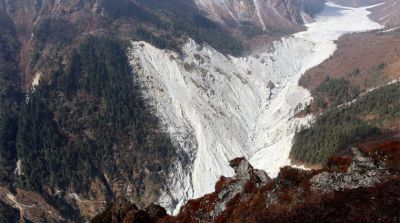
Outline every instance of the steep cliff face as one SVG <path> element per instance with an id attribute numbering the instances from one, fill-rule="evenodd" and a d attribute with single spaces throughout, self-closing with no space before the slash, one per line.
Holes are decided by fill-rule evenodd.
<path id="1" fill-rule="evenodd" d="M 220 0 L 216 1 L 202 0 L 195 0 L 198 7 L 206 13 L 209 18 L 224 25 L 234 27 L 249 24 L 255 25 L 265 31 L 272 33 L 281 31 L 282 32 L 288 32 L 300 29 L 305 22 L 310 21 L 310 16 L 321 10 L 323 7 L 324 1 L 296 0 Z"/>

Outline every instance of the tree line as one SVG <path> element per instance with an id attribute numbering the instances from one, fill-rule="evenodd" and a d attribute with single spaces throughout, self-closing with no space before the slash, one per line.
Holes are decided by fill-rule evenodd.
<path id="1" fill-rule="evenodd" d="M 357 101 L 348 106 L 342 107 L 332 107 L 317 117 L 315 121 L 309 128 L 303 127 L 297 132 L 293 140 L 293 145 L 291 155 L 293 158 L 311 164 L 324 164 L 330 156 L 352 144 L 380 133 L 380 127 L 386 125 L 400 116 L 400 83 L 389 85 L 368 93 L 357 99 Z"/>

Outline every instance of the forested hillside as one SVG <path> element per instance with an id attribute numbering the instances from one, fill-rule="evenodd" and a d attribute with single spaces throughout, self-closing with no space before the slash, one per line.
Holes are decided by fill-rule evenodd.
<path id="1" fill-rule="evenodd" d="M 79 193 L 82 199 L 105 201 L 126 195 L 127 185 L 130 189 L 129 196 L 139 203 L 147 204 L 156 201 L 158 194 L 164 185 L 169 166 L 177 156 L 168 136 L 159 130 L 159 122 L 141 96 L 139 89 L 135 84 L 135 74 L 131 73 L 125 53 L 119 42 L 105 38 L 87 38 L 68 58 L 66 65 L 53 75 L 51 79 L 42 81 L 27 95 L 25 103 L 21 103 L 21 111 L 17 122 L 18 112 L 3 110 L 1 134 L 7 137 L 1 137 L 2 182 L 13 184 L 11 180 L 17 161 L 20 169 L 16 181 L 16 187 L 37 192 L 44 195 L 49 203 L 59 206 L 65 218 L 77 220 L 88 216 L 73 209 L 74 204 L 68 199 L 69 193 Z M 12 104 L 8 101 L 4 101 L 5 105 Z"/>
<path id="2" fill-rule="evenodd" d="M 347 80 L 343 78 L 337 79 L 331 78 L 328 76 L 314 91 L 314 100 L 319 109 L 325 109 L 331 107 L 338 106 L 344 103 L 351 101 L 359 95 L 359 91 L 358 87 L 353 85 Z M 356 69 L 355 73 L 359 72 Z"/>
<path id="3" fill-rule="evenodd" d="M 0 188 L 0 198 L 7 201 L 6 190 L 15 195 L 17 189 L 37 192 L 66 219 L 77 221 L 89 219 L 103 209 L 108 201 L 126 196 L 139 205 L 146 205 L 156 201 L 165 188 L 170 166 L 178 159 L 185 159 L 184 155 L 178 156 L 168 136 L 160 130 L 161 122 L 153 115 L 154 111 L 142 97 L 141 92 L 126 58 L 126 48 L 130 40 L 144 40 L 160 48 L 180 51 L 180 46 L 190 37 L 201 43 L 206 43 L 227 54 L 240 55 L 246 47 L 231 33 L 199 14 L 192 2 L 171 1 L 132 1 L 128 0 L 87 2 L 71 1 L 60 4 L 53 1 L 17 1 L 0 1 Z M 38 209 L 43 221 L 47 218 L 44 210 Z M 26 217 L 35 211 L 22 213 Z M 39 85 L 33 84 L 35 80 L 41 80 Z M 175 4 L 182 5 L 179 11 Z"/>
<path id="4" fill-rule="evenodd" d="M 19 49 L 20 45 L 16 36 L 16 28 L 10 19 L 4 14 L 0 13 L 0 25 L 1 29 L 0 36 L 0 184 L 11 184 L 12 180 L 12 174 L 16 160 L 15 159 L 15 139 L 17 130 L 18 112 L 19 103 L 22 101 L 22 95 L 19 91 L 19 85 L 20 81 L 18 60 L 19 54 Z"/>
<path id="5" fill-rule="evenodd" d="M 398 138 L 400 129 L 395 127 L 399 124 L 399 97 L 398 84 L 386 86 L 389 82 L 398 80 L 400 76 L 399 68 L 400 30 L 393 30 L 388 32 L 378 31 L 345 35 L 339 39 L 337 51 L 327 60 L 306 72 L 299 81 L 300 85 L 310 90 L 313 97 L 311 104 L 299 114 L 313 114 L 317 116 L 315 122 L 307 129 L 303 129 L 296 134 L 291 157 L 296 161 L 300 161 L 310 164 L 325 164 L 330 155 L 344 152 L 350 145 L 356 145 L 360 142 L 372 140 L 376 138 L 385 139 Z M 354 100 L 358 100 L 350 105 L 340 106 Z M 371 91 L 373 89 L 382 87 L 382 89 Z"/>
<path id="6" fill-rule="evenodd" d="M 329 109 L 318 116 L 310 128 L 301 129 L 296 135 L 293 141 L 293 147 L 290 156 L 296 160 L 300 160 L 310 164 L 325 164 L 329 157 L 334 154 L 346 149 L 348 146 L 366 139 L 375 137 L 379 135 L 380 129 L 397 120 L 400 116 L 400 84 L 396 83 L 378 89 L 358 98 L 354 103 L 340 107 L 334 106 Z"/>

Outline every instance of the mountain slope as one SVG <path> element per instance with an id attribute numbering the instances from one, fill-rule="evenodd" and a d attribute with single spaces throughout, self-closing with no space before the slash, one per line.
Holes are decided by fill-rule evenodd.
<path id="1" fill-rule="evenodd" d="M 20 66 L 23 77 L 23 89 L 28 90 L 35 75 L 40 72 L 45 76 L 49 76 L 58 69 L 59 62 L 64 55 L 69 53 L 72 47 L 77 45 L 89 35 L 114 37 L 124 40 L 145 40 L 157 45 L 161 48 L 170 48 L 178 51 L 180 45 L 188 35 L 200 42 L 207 42 L 224 53 L 239 54 L 244 50 L 242 44 L 230 34 L 210 22 L 212 26 L 195 23 L 194 18 L 196 14 L 195 6 L 191 6 L 180 1 L 174 2 L 167 1 L 155 8 L 151 1 L 142 1 L 120 0 L 115 1 L 105 0 L 100 0 L 85 2 L 77 0 L 73 1 L 52 1 L 48 0 L 40 1 L 28 0 L 5 1 L 1 0 L 0 9 L 5 17 L 9 18 L 14 24 L 17 38 L 21 45 L 21 56 Z M 183 9 L 189 13 L 183 16 L 173 7 L 174 3 L 182 5 Z M 211 33 L 214 35 L 204 35 Z"/>
<path id="2" fill-rule="evenodd" d="M 308 31 L 295 34 L 259 49 L 261 53 L 239 58 L 246 50 L 248 41 L 264 35 L 279 37 L 305 28 L 303 24 L 307 16 L 319 11 L 322 6 L 320 1 L 246 1 L 244 14 L 236 10 L 233 17 L 239 20 L 239 26 L 215 18 L 209 13 L 216 8 L 223 17 L 227 15 L 218 4 L 199 10 L 199 2 L 176 0 L 95 0 L 91 1 L 31 0 L 0 0 L 0 87 L 1 92 L 0 133 L 0 199 L 8 206 L 19 207 L 20 217 L 37 222 L 52 221 L 56 219 L 79 222 L 86 221 L 104 209 L 113 199 L 126 199 L 142 208 L 154 202 L 162 204 L 171 212 L 189 199 L 210 192 L 221 174 L 232 176 L 233 172 L 228 165 L 228 160 L 238 156 L 247 156 L 256 167 L 265 169 L 272 175 L 276 175 L 280 166 L 289 163 L 288 157 L 292 138 L 297 127 L 308 120 L 293 118 L 294 114 L 308 103 L 311 95 L 296 84 L 302 73 L 329 57 L 336 47 L 333 41 L 345 32 L 362 31 L 380 27 L 367 19 L 368 12 L 363 9 L 346 9 L 330 4 L 323 14 L 316 17 L 316 23 L 306 24 Z M 237 2 L 231 1 L 230 11 L 234 13 Z"/>
<path id="3" fill-rule="evenodd" d="M 373 13 L 371 14 L 371 18 L 386 27 L 391 28 L 400 26 L 400 17 L 399 13 L 400 9 L 400 3 L 396 0 L 349 0 L 351 1 L 345 0 L 333 0 L 333 2 L 343 5 L 347 6 L 358 7 L 365 6 L 378 5 L 370 9 Z"/>
<path id="4" fill-rule="evenodd" d="M 0 25 L 2 28 L 0 35 L 0 163 L 1 167 L 0 174 L 0 182 L 8 182 L 13 181 L 12 173 L 14 168 L 12 167 L 16 161 L 15 158 L 15 141 L 17 126 L 18 115 L 17 115 L 19 108 L 18 104 L 23 101 L 23 97 L 20 91 L 18 91 L 19 85 L 21 80 L 19 70 L 19 53 L 20 45 L 17 39 L 16 29 L 12 21 L 8 16 L 0 12 Z"/>
<path id="5" fill-rule="evenodd" d="M 142 206 L 158 201 L 162 193 L 170 193 L 166 181 L 177 163 L 186 164 L 189 157 L 172 146 L 169 137 L 159 128 L 159 120 L 153 115 L 154 111 L 143 98 L 136 81 L 137 75 L 129 70 L 126 57 L 127 40 L 144 40 L 160 48 L 178 52 L 189 36 L 200 43 L 207 43 L 224 53 L 240 55 L 245 47 L 235 36 L 204 17 L 190 1 L 132 1 L 128 0 L 62 1 L 33 1 L 18 0 L 12 1 L 0 0 L 0 87 L 1 92 L 0 129 L 0 172 L 1 200 L 9 205 L 19 207 L 21 218 L 37 222 L 61 219 L 80 222 L 89 219 L 105 208 L 109 201 L 115 199 L 128 199 Z M 174 6 L 179 4 L 184 14 Z M 170 206 L 177 205 L 171 201 Z"/>
<path id="6" fill-rule="evenodd" d="M 20 197 L 21 189 L 38 193 L 42 198 L 34 194 L 24 193 L 33 201 L 42 200 L 37 204 L 43 208 L 51 206 L 57 209 L 63 219 L 78 222 L 89 219 L 103 209 L 110 200 L 128 198 L 140 205 L 156 202 L 165 186 L 165 180 L 169 174 L 168 170 L 177 157 L 176 151 L 173 147 L 168 136 L 158 129 L 159 120 L 151 113 L 151 108 L 146 106 L 136 85 L 135 78 L 130 70 L 125 53 L 120 44 L 107 38 L 90 38 L 81 44 L 67 60 L 64 67 L 54 74 L 50 80 L 42 80 L 27 96 L 21 105 L 16 129 L 7 128 L 8 135 L 12 129 L 17 134 L 15 138 L 5 142 L 6 147 L 1 147 L 2 171 L 7 170 L 6 175 L 2 177 L 1 186 L 8 186 L 8 191 L 2 193 L 1 199 L 14 205 L 19 204 L 8 196 Z M 28 217 L 35 211 L 41 212 L 41 208 L 34 205 L 21 206 L 21 217 Z M 38 222 L 52 219 L 51 215 L 43 214 Z M 4 126 L 1 132 L 4 136 Z M 6 157 L 8 162 L 4 162 Z"/>
<path id="7" fill-rule="evenodd" d="M 200 0 L 195 0 L 197 6 L 207 14 L 209 18 L 224 25 L 233 27 L 248 24 L 255 25 L 263 30 L 272 33 L 278 31 L 285 33 L 294 30 L 299 30 L 304 23 L 316 12 L 320 11 L 324 3 L 323 1 L 304 1 L 294 0 L 286 1 L 248 0 L 243 1 L 239 0 L 235 1 L 220 0 L 216 1 Z"/>
<path id="8" fill-rule="evenodd" d="M 328 109 L 317 117 L 314 123 L 308 128 L 301 129 L 294 138 L 293 143 L 293 147 L 291 153 L 291 157 L 297 160 L 303 161 L 309 164 L 325 164 L 330 156 L 334 154 L 344 154 L 347 152 L 349 145 L 357 145 L 361 142 L 366 142 L 372 139 L 399 138 L 399 129 L 395 124 L 399 122 L 400 110 L 400 104 L 398 99 L 400 96 L 400 83 L 392 83 L 367 93 L 359 97 L 355 100 L 337 108 L 334 106 Z"/>
<path id="9" fill-rule="evenodd" d="M 387 0 L 382 2 L 385 3 L 372 9 L 373 13 L 371 16 L 371 18 L 389 28 L 396 28 L 400 26 L 400 16 L 398 12 L 400 11 L 400 2 L 399 2 L 395 0 Z"/>
<path id="10" fill-rule="evenodd" d="M 306 70 L 321 63 L 333 53 L 336 47 L 334 41 L 345 32 L 361 31 L 381 27 L 367 18 L 369 12 L 364 9 L 353 9 L 343 8 L 330 4 L 316 19 L 315 23 L 308 24 L 308 30 L 283 39 L 274 43 L 272 48 L 263 52 L 246 57 L 226 56 L 206 45 L 202 45 L 190 40 L 182 49 L 183 54 L 158 49 L 146 43 L 133 41 L 130 51 L 130 58 L 133 69 L 140 74 L 140 81 L 146 90 L 146 96 L 155 107 L 158 115 L 171 136 L 173 143 L 187 155 L 189 163 L 176 163 L 177 167 L 169 182 L 170 191 L 162 196 L 160 203 L 169 210 L 175 207 L 170 205 L 177 201 L 180 206 L 189 198 L 196 198 L 212 191 L 215 183 L 221 175 L 230 176 L 234 174 L 228 165 L 228 160 L 243 156 L 247 157 L 255 167 L 266 170 L 269 175 L 276 176 L 281 166 L 289 164 L 289 153 L 292 145 L 291 141 L 297 128 L 309 120 L 293 118 L 295 114 L 310 101 L 310 93 L 297 86 L 297 81 Z"/>
<path id="11" fill-rule="evenodd" d="M 313 113 L 319 116 L 310 128 L 305 128 L 295 136 L 294 146 L 291 155 L 295 160 L 305 162 L 309 164 L 323 164 L 327 162 L 327 157 L 333 154 L 342 154 L 348 152 L 347 144 L 358 145 L 359 141 L 365 142 L 370 140 L 398 138 L 400 131 L 398 127 L 399 119 L 397 112 L 398 108 L 398 84 L 394 83 L 400 79 L 399 68 L 399 59 L 400 36 L 399 30 L 385 31 L 380 30 L 375 32 L 353 34 L 344 36 L 338 40 L 338 50 L 327 60 L 306 72 L 299 83 L 311 91 L 314 101 L 304 110 L 303 114 Z"/>

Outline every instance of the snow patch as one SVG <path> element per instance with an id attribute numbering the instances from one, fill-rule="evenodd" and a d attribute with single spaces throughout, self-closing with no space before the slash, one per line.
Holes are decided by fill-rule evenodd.
<path id="1" fill-rule="evenodd" d="M 170 134 L 174 144 L 184 156 L 171 168 L 167 190 L 163 191 L 159 203 L 171 212 L 177 213 L 181 205 L 189 199 L 199 197 L 214 190 L 214 185 L 221 175 L 230 176 L 234 174 L 227 162 L 231 159 L 243 156 L 247 158 L 255 168 L 264 169 L 271 177 L 275 177 L 282 166 L 290 164 L 289 155 L 294 134 L 299 127 L 310 122 L 313 117 L 293 118 L 297 111 L 305 107 L 311 99 L 310 93 L 298 85 L 298 80 L 305 71 L 319 64 L 331 56 L 336 49 L 335 41 L 342 35 L 351 32 L 357 32 L 381 28 L 379 24 L 371 21 L 367 16 L 371 13 L 364 8 L 356 8 L 342 7 L 328 2 L 326 8 L 315 18 L 315 22 L 307 24 L 307 30 L 274 42 L 270 50 L 256 56 L 238 57 L 227 56 L 206 45 L 200 45 L 191 39 L 183 46 L 181 54 L 167 50 L 161 50 L 144 42 L 133 42 L 128 53 L 133 70 L 138 74 L 140 82 L 145 89 L 145 95 L 156 109 L 157 114 L 163 122 L 165 128 Z M 272 89 L 270 82 L 275 85 Z"/>

